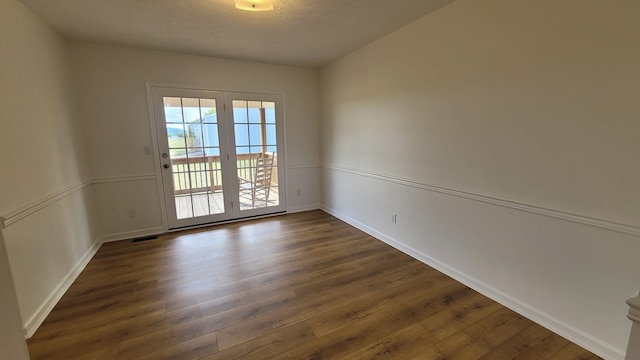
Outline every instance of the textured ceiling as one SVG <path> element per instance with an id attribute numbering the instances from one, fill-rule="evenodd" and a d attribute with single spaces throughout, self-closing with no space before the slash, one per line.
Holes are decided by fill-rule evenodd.
<path id="1" fill-rule="evenodd" d="M 274 0 L 275 11 L 269 12 L 248 12 L 235 9 L 233 0 L 20 0 L 31 10 L 65 38 L 71 40 L 80 40 L 172 51 L 200 55 L 300 66 L 319 67 L 445 5 L 453 0 Z"/>

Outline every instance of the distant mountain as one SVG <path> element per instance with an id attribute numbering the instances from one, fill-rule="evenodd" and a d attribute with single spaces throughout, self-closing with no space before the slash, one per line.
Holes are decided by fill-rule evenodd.
<path id="1" fill-rule="evenodd" d="M 185 134 L 183 129 L 171 128 L 167 128 L 167 135 L 170 137 L 184 137 L 184 133 Z"/>

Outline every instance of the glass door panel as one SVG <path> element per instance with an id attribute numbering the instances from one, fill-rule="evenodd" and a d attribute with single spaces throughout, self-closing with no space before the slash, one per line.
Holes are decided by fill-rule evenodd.
<path id="1" fill-rule="evenodd" d="M 284 161 L 279 156 L 282 152 L 282 122 L 281 96 L 275 95 L 218 92 L 214 91 L 152 87 L 152 93 L 167 221 L 170 229 L 280 212 L 284 211 Z"/>
<path id="2" fill-rule="evenodd" d="M 172 168 L 174 176 L 174 193 L 176 208 L 176 215 L 178 219 L 192 218 L 224 213 L 224 197 L 219 167 L 220 161 L 219 142 L 217 127 L 217 112 L 215 99 L 200 98 L 187 98 L 163 97 L 165 118 L 176 122 L 167 122 L 167 132 Z"/>
<path id="3" fill-rule="evenodd" d="M 232 110 L 231 115 L 234 130 L 233 134 L 235 161 L 238 183 L 238 209 L 242 216 L 269 213 L 284 210 L 283 197 L 279 180 L 282 167 L 278 165 L 278 116 L 276 112 L 280 102 L 278 97 L 258 94 L 226 94 Z"/>
<path id="4" fill-rule="evenodd" d="M 189 226 L 228 218 L 226 195 L 224 191 L 224 167 L 221 161 L 221 145 L 226 141 L 220 136 L 225 133 L 218 118 L 218 112 L 224 104 L 222 94 L 214 92 L 177 89 L 154 88 L 154 100 L 156 104 L 156 112 L 164 121 L 158 125 L 158 136 L 163 174 L 163 183 L 166 201 L 167 215 L 170 228 Z M 176 97 L 173 93 L 181 95 Z"/>

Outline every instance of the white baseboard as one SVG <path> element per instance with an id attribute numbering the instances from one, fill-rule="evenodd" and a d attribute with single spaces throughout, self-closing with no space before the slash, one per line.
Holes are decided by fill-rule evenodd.
<path id="1" fill-rule="evenodd" d="M 97 252 L 103 243 L 108 242 L 135 238 L 139 237 L 159 234 L 164 232 L 161 227 L 152 228 L 106 235 L 100 236 L 90 249 L 86 252 L 43 303 L 34 313 L 31 317 L 24 322 L 25 335 L 27 339 L 31 338 L 36 331 L 53 309 L 58 302 L 81 273 L 89 262 Z"/>
<path id="2" fill-rule="evenodd" d="M 287 211 L 287 213 L 296 213 L 315 210 L 321 209 L 320 205 L 318 204 L 313 204 L 311 205 L 307 205 L 294 207 L 290 207 Z"/>
<path id="3" fill-rule="evenodd" d="M 161 227 L 153 227 L 155 228 L 150 228 L 132 231 L 124 232 L 102 235 L 99 238 L 100 243 L 110 242 L 124 240 L 133 239 L 146 236 L 158 235 L 163 233 L 166 231 Z"/>
<path id="4" fill-rule="evenodd" d="M 424 263 L 510 309 L 580 346 L 606 359 L 624 360 L 626 351 L 617 348 L 556 319 L 549 315 L 488 285 L 437 260 L 419 251 L 360 222 L 325 205 L 321 205 L 320 209 L 399 250 Z"/>
<path id="5" fill-rule="evenodd" d="M 96 241 L 91 247 L 80 259 L 38 309 L 24 323 L 25 334 L 27 339 L 31 338 L 36 331 L 76 279 L 97 252 L 102 244 L 100 241 Z"/>

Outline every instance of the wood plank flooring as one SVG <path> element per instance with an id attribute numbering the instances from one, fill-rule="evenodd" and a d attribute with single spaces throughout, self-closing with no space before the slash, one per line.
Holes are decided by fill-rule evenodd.
<path id="1" fill-rule="evenodd" d="M 590 353 L 427 266 L 321 211 L 308 212 L 163 235 L 159 239 L 135 243 L 124 241 L 104 244 L 28 344 L 32 359 L 421 359 L 599 359 Z"/>

